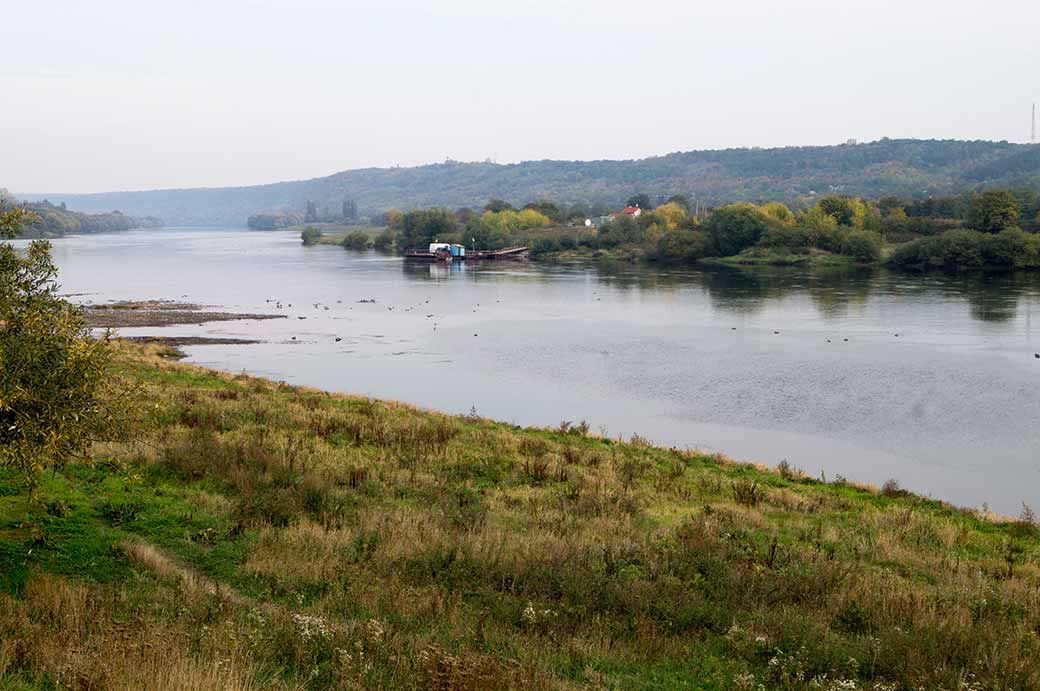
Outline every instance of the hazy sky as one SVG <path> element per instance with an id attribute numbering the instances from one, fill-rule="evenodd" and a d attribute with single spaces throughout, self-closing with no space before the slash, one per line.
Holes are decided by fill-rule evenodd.
<path id="1" fill-rule="evenodd" d="M 460 0 L 298 1 L 0 0 L 0 186 L 16 192 L 73 192 L 249 184 L 319 176 L 350 168 L 492 158 L 501 162 L 548 158 L 633 158 L 699 148 L 837 143 L 848 138 L 908 137 L 1028 140 L 1030 101 L 1040 98 L 1040 2 L 914 1 L 645 0 L 624 2 L 605 0 Z"/>

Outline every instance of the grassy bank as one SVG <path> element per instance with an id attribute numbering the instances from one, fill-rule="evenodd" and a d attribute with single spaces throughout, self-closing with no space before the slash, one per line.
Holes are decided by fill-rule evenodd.
<path id="1" fill-rule="evenodd" d="M 701 259 L 698 263 L 709 266 L 715 265 L 728 266 L 786 266 L 809 267 L 850 267 L 860 265 L 855 259 L 846 255 L 840 255 L 822 252 L 798 254 L 772 251 L 763 251 L 745 253 L 728 257 L 708 258 Z"/>
<path id="2" fill-rule="evenodd" d="M 28 506 L 18 475 L 0 470 L 0 688 L 13 689 L 685 688 L 690 689 L 1036 689 L 1040 683 L 1040 584 L 1036 528 L 1029 522 L 998 522 L 889 488 L 884 492 L 732 463 L 724 458 L 588 436 L 582 426 L 530 431 L 472 417 L 448 417 L 398 404 L 329 394 L 172 363 L 158 347 L 120 346 L 117 375 L 140 387 L 140 427 L 134 444 L 96 444 L 92 460 L 44 476 L 40 505 Z"/>

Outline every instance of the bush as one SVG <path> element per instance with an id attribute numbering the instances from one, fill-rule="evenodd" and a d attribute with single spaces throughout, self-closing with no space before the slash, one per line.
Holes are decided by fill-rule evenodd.
<path id="1" fill-rule="evenodd" d="M 1011 228 L 994 235 L 986 235 L 981 242 L 981 249 L 984 263 L 993 266 L 1020 267 L 1031 267 L 1040 266 L 1040 236 L 1028 234 L 1017 228 Z"/>
<path id="2" fill-rule="evenodd" d="M 307 226 L 301 233 L 301 240 L 303 245 L 310 246 L 317 244 L 323 236 L 322 231 L 312 226 Z"/>
<path id="3" fill-rule="evenodd" d="M 108 335 L 93 339 L 79 309 L 57 296 L 56 269 L 50 255 L 48 242 L 33 241 L 24 257 L 8 243 L 0 244 L 0 414 L 0 466 L 13 466 L 34 481 L 39 472 L 85 452 L 93 441 L 115 431 L 116 400 L 108 395 L 111 384 L 108 369 L 110 358 Z M 12 235 L 24 218 L 8 212 L 0 212 L 0 233 Z"/>
<path id="4" fill-rule="evenodd" d="M 661 261 L 668 262 L 693 262 L 699 259 L 709 256 L 713 253 L 713 246 L 710 238 L 703 232 L 679 228 L 667 232 L 658 240 L 656 257 Z"/>
<path id="5" fill-rule="evenodd" d="M 770 228 L 780 224 L 776 221 L 762 214 L 755 206 L 748 204 L 731 204 L 720 208 L 713 213 L 704 224 L 704 229 L 713 240 L 721 256 L 730 256 L 738 254 L 744 250 L 755 245 Z"/>
<path id="6" fill-rule="evenodd" d="M 959 229 L 948 231 L 940 236 L 922 238 L 903 245 L 892 255 L 890 262 L 893 266 L 916 268 L 972 269 L 986 266 L 1004 268 L 1040 268 L 1040 237 L 1012 228 L 996 234 L 989 234 L 967 229 Z"/>
<path id="7" fill-rule="evenodd" d="M 760 241 L 761 246 L 772 248 L 786 248 L 792 250 L 806 249 L 813 244 L 812 237 L 806 229 L 798 227 L 775 226 L 768 229 Z"/>
<path id="8" fill-rule="evenodd" d="M 599 246 L 609 248 L 627 244 L 641 243 L 643 239 L 642 229 L 636 219 L 626 214 L 622 214 L 603 226 L 599 233 Z"/>
<path id="9" fill-rule="evenodd" d="M 542 256 L 562 250 L 562 244 L 558 238 L 552 237 L 544 237 L 536 240 L 531 247 L 531 254 L 535 257 Z"/>
<path id="10" fill-rule="evenodd" d="M 842 245 L 842 253 L 862 263 L 875 263 L 881 258 L 881 241 L 876 234 L 866 231 L 852 231 L 845 236 Z"/>
<path id="11" fill-rule="evenodd" d="M 835 253 L 841 253 L 844 245 L 844 233 L 835 226 L 821 226 L 810 231 L 810 236 L 813 240 L 813 245 L 822 250 Z"/>
<path id="12" fill-rule="evenodd" d="M 375 249 L 382 251 L 386 251 L 392 248 L 395 244 L 395 234 L 390 228 L 386 228 L 375 237 L 373 242 Z"/>
<path id="13" fill-rule="evenodd" d="M 888 240 L 894 242 L 901 242 L 923 236 L 930 236 L 939 235 L 956 227 L 959 222 L 953 219 L 925 217 L 895 217 L 889 216 L 882 221 L 882 231 Z"/>
<path id="14" fill-rule="evenodd" d="M 361 231 L 354 231 L 347 234 L 342 242 L 342 246 L 347 249 L 356 250 L 365 250 L 369 245 L 369 238 L 367 234 Z"/>

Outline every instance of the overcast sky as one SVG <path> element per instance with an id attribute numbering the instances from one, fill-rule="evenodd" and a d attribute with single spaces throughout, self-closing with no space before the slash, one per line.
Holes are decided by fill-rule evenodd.
<path id="1" fill-rule="evenodd" d="M 889 1 L 663 0 L 527 0 L 500 4 L 491 0 L 251 1 L 5 0 L 0 6 L 0 184 L 14 192 L 75 192 L 250 184 L 320 176 L 349 168 L 469 160 L 636 158 L 688 149 L 838 143 L 848 138 L 913 137 L 1028 141 L 1030 101 L 1040 98 L 1040 2 Z"/>

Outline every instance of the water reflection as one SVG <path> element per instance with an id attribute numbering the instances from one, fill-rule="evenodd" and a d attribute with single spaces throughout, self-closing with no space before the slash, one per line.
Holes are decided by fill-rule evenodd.
<path id="1" fill-rule="evenodd" d="M 403 273 L 411 279 L 441 281 L 452 277 L 461 278 L 467 273 L 466 262 L 420 261 L 404 260 L 401 263 Z"/>
<path id="2" fill-rule="evenodd" d="M 843 320 L 863 312 L 873 298 L 889 301 L 925 303 L 964 301 L 974 319 L 982 322 L 999 323 L 1011 321 L 1020 313 L 1021 301 L 1040 299 L 1040 272 L 952 274 L 908 274 L 867 267 L 826 267 L 809 269 L 785 267 L 734 267 L 726 266 L 695 268 L 659 267 L 613 261 L 563 264 L 516 262 L 422 262 L 402 261 L 402 272 L 410 279 L 425 281 L 459 280 L 482 281 L 507 279 L 514 282 L 547 282 L 570 278 L 593 278 L 600 285 L 618 293 L 641 292 L 663 294 L 695 291 L 706 295 L 714 309 L 746 317 L 761 314 L 771 303 L 807 296 L 817 316 L 826 321 Z"/>

